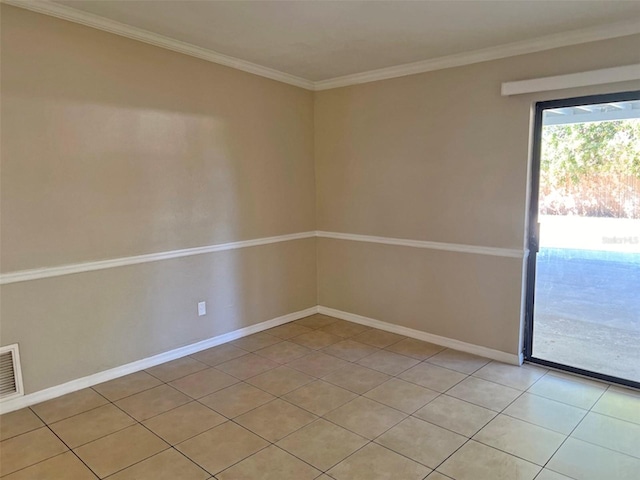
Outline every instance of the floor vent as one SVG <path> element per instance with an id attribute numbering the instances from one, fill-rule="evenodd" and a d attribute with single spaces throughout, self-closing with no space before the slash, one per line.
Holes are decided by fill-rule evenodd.
<path id="1" fill-rule="evenodd" d="M 20 365 L 18 344 L 9 345 L 0 348 L 0 402 L 14 397 L 24 395 Z"/>

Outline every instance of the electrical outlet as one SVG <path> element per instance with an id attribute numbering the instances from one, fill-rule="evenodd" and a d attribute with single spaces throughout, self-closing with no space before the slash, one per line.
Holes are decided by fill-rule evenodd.
<path id="1" fill-rule="evenodd" d="M 198 303 L 198 314 L 199 316 L 203 316 L 206 315 L 206 302 L 204 301 Z"/>

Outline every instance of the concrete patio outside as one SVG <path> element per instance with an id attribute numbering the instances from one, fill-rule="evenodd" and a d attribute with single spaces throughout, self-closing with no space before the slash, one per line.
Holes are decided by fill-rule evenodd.
<path id="1" fill-rule="evenodd" d="M 598 219 L 579 217 L 541 217 L 541 246 L 537 260 L 533 353 L 535 357 L 605 374 L 640 382 L 640 221 L 623 219 Z"/>

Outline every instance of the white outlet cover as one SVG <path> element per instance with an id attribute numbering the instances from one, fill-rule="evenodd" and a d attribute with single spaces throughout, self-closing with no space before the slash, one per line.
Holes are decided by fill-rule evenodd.
<path id="1" fill-rule="evenodd" d="M 201 316 L 206 315 L 206 302 L 204 301 L 198 303 L 198 315 Z"/>

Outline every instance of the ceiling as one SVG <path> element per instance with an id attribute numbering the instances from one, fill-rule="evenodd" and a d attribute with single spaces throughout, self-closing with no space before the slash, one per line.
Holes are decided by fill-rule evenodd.
<path id="1" fill-rule="evenodd" d="M 552 125 L 597 122 L 612 120 L 623 120 L 633 119 L 640 120 L 640 100 L 631 100 L 600 104 L 591 104 L 558 108 L 551 108 L 543 111 L 543 125 L 546 126 Z"/>
<path id="2" fill-rule="evenodd" d="M 315 82 L 414 62 L 427 60 L 534 39 L 573 30 L 587 29 L 618 22 L 636 23 L 640 33 L 640 1 L 573 1 L 520 0 L 498 1 L 403 1 L 397 0 L 375 1 L 292 1 L 90 0 L 54 0 L 59 4 L 142 29 L 209 50 Z"/>

